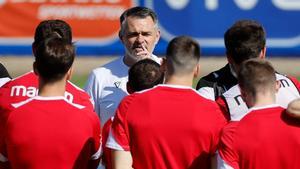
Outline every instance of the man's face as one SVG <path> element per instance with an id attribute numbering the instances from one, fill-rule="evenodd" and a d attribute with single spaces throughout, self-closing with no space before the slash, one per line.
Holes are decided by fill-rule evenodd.
<path id="1" fill-rule="evenodd" d="M 144 18 L 132 17 L 128 17 L 125 22 L 123 26 L 123 32 L 120 37 L 123 44 L 124 44 L 126 52 L 126 57 L 129 57 L 136 62 L 142 59 L 146 58 L 151 57 L 153 51 L 155 46 L 159 39 L 160 35 L 160 33 L 157 27 L 150 16 Z"/>

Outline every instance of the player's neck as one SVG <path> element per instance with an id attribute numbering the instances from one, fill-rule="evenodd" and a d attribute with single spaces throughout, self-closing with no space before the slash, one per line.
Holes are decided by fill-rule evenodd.
<path id="1" fill-rule="evenodd" d="M 268 105 L 275 104 L 276 102 L 276 100 L 275 95 L 269 93 L 265 93 L 263 94 L 258 94 L 256 97 L 253 107 L 263 107 Z"/>
<path id="2" fill-rule="evenodd" d="M 60 96 L 64 96 L 66 86 L 66 82 L 65 80 L 61 80 L 59 81 L 58 81 L 50 83 L 44 83 L 40 81 L 39 86 L 39 90 L 38 94 L 39 96 L 48 97 Z"/>
<path id="3" fill-rule="evenodd" d="M 185 86 L 192 87 L 193 83 L 193 78 L 192 74 L 191 76 L 177 76 L 171 75 L 173 76 L 166 76 L 165 83 L 165 84 L 176 85 L 180 85 Z"/>

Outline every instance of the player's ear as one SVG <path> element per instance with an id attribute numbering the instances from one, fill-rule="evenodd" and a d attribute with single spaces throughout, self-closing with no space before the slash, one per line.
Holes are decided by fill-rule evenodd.
<path id="1" fill-rule="evenodd" d="M 265 59 L 266 55 L 266 50 L 267 50 L 265 46 L 261 51 L 259 58 L 261 59 Z"/>
<path id="2" fill-rule="evenodd" d="M 167 71 L 166 70 L 167 65 L 166 60 L 166 58 L 162 58 L 160 65 L 162 65 L 160 67 L 160 71 L 163 72 Z"/>
<path id="3" fill-rule="evenodd" d="M 156 33 L 155 46 L 157 44 L 160 38 L 161 33 L 159 29 L 158 29 Z"/>
<path id="4" fill-rule="evenodd" d="M 194 78 L 198 78 L 200 74 L 200 64 L 198 63 L 195 68 L 194 71 Z"/>
<path id="5" fill-rule="evenodd" d="M 275 90 L 276 88 L 276 94 L 279 90 L 280 86 L 281 86 L 280 81 L 276 81 Z"/>
<path id="6" fill-rule="evenodd" d="M 66 80 L 70 80 L 72 76 L 73 72 L 73 66 L 71 66 L 71 68 L 67 71 L 66 76 Z"/>
<path id="7" fill-rule="evenodd" d="M 33 69 L 34 73 L 38 76 L 39 74 L 37 68 L 37 64 L 35 60 L 33 63 Z"/>
<path id="8" fill-rule="evenodd" d="M 228 54 L 226 54 L 226 57 L 229 64 L 233 64 L 233 60 L 231 56 Z"/>
<path id="9" fill-rule="evenodd" d="M 123 44 L 123 37 L 122 30 L 120 30 L 118 34 L 120 40 Z"/>

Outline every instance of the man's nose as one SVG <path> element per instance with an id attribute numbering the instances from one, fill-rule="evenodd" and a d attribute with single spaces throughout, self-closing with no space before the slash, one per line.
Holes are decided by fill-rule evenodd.
<path id="1" fill-rule="evenodd" d="M 138 35 L 136 40 L 140 43 L 144 42 L 144 36 L 142 34 L 138 34 Z"/>

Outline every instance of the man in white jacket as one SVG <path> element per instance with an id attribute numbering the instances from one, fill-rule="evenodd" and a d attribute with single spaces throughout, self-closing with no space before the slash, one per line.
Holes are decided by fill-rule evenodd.
<path id="1" fill-rule="evenodd" d="M 154 55 L 152 53 L 156 44 L 159 40 L 160 36 L 160 32 L 158 28 L 157 17 L 155 13 L 151 9 L 144 7 L 134 7 L 125 11 L 120 17 L 120 21 L 121 27 L 119 33 L 119 37 L 125 48 L 125 55 L 99 68 L 94 69 L 90 74 L 84 90 L 90 95 L 94 103 L 95 111 L 101 119 L 101 125 L 105 124 L 106 121 L 115 114 L 115 111 L 119 103 L 124 96 L 128 95 L 126 88 L 126 84 L 128 80 L 128 69 L 135 63 L 140 60 L 147 58 L 151 58 L 160 64 L 160 59 Z"/>

